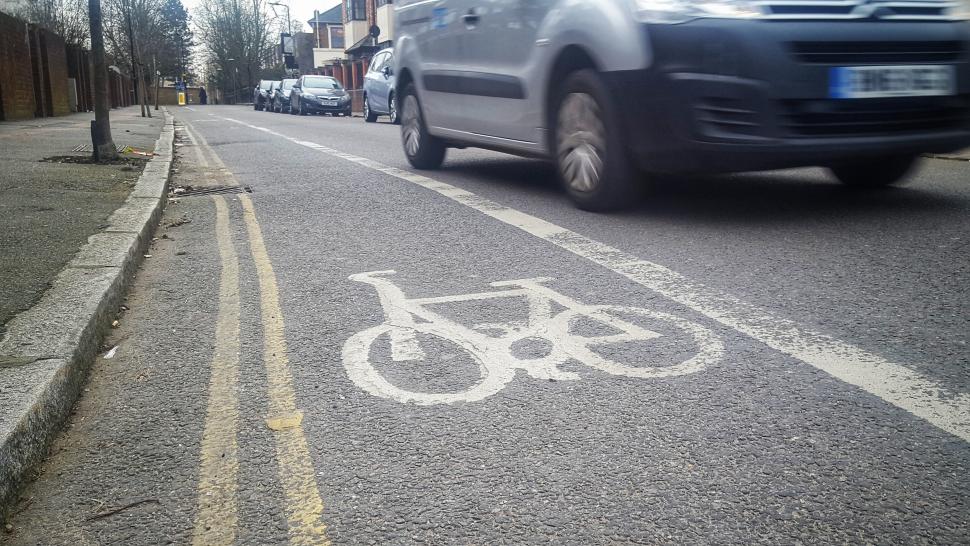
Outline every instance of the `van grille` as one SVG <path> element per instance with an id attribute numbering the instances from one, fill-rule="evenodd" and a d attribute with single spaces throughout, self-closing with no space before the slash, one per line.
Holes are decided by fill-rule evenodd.
<path id="1" fill-rule="evenodd" d="M 826 99 L 818 100 L 788 100 L 782 102 L 783 110 L 782 123 L 789 134 L 795 137 L 813 137 L 916 133 L 934 131 L 964 129 L 970 127 L 970 96 L 965 95 L 956 97 L 927 98 L 873 99 L 847 101 Z"/>
<path id="2" fill-rule="evenodd" d="M 959 1 L 944 0 L 774 0 L 766 0 L 755 3 L 762 9 L 765 19 L 838 20 L 867 19 L 871 18 L 889 20 L 945 20 L 949 18 L 948 10 L 959 6 Z"/>
<path id="3" fill-rule="evenodd" d="M 912 41 L 894 42 L 872 41 L 828 42 L 798 41 L 789 43 L 790 49 L 794 57 L 801 62 L 816 64 L 837 64 L 842 65 L 876 63 L 894 64 L 950 62 L 958 60 L 964 53 L 964 44 L 959 41 Z"/>
<path id="4" fill-rule="evenodd" d="M 750 109 L 748 104 L 738 99 L 718 97 L 706 97 L 699 100 L 694 106 L 696 119 L 705 135 L 714 137 L 730 135 L 745 136 L 758 136 L 762 134 L 764 129 L 755 110 Z"/>

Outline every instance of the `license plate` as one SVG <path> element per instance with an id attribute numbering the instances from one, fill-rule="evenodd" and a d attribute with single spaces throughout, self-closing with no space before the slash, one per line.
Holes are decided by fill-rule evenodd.
<path id="1" fill-rule="evenodd" d="M 955 95 L 955 74 L 953 66 L 939 65 L 911 66 L 882 66 L 836 67 L 830 69 L 829 78 L 829 97 L 840 99 L 896 97 L 934 96 Z"/>
<path id="2" fill-rule="evenodd" d="M 338 101 L 332 100 L 325 100 L 321 103 L 325 106 L 336 106 L 338 105 Z"/>

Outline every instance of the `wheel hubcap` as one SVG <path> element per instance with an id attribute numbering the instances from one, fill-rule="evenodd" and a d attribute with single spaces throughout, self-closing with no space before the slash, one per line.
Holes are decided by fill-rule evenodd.
<path id="1" fill-rule="evenodd" d="M 390 100 L 389 108 L 391 121 L 393 122 L 397 120 L 397 114 L 396 99 L 392 96 Z"/>
<path id="2" fill-rule="evenodd" d="M 418 104 L 416 98 L 412 95 L 408 95 L 405 100 L 402 121 L 404 145 L 406 152 L 411 156 L 416 156 L 420 149 L 420 116 Z"/>
<path id="3" fill-rule="evenodd" d="M 370 116 L 370 110 L 368 101 L 366 97 L 365 96 L 364 103 L 364 114 L 365 118 Z"/>
<path id="4" fill-rule="evenodd" d="M 605 127 L 601 119 L 601 112 L 599 106 L 591 95 L 584 93 L 571 93 L 563 100 L 558 116 L 557 135 L 559 167 L 566 183 L 575 191 L 588 192 L 592 191 L 599 185 L 604 165 L 603 160 L 605 149 Z"/>

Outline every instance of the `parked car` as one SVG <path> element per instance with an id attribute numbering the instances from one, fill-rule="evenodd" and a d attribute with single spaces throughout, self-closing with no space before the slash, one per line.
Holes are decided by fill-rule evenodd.
<path id="1" fill-rule="evenodd" d="M 284 79 L 274 93 L 271 104 L 274 111 L 280 113 L 290 111 L 290 96 L 292 88 L 297 79 Z"/>
<path id="2" fill-rule="evenodd" d="M 499 1 L 477 5 L 461 0 L 403 0 L 397 3 L 396 86 L 400 102 L 403 148 L 411 164 L 424 170 L 440 167 L 449 146 L 477 146 L 554 160 L 565 190 L 579 207 L 592 210 L 612 209 L 630 202 L 645 172 L 727 172 L 810 166 L 827 166 L 838 180 L 851 186 L 874 187 L 897 183 L 909 172 L 922 152 L 945 152 L 970 146 L 970 27 L 966 2 L 889 0 L 867 1 L 768 0 L 755 2 L 740 0 L 574 0 Z"/>
<path id="3" fill-rule="evenodd" d="M 254 90 L 253 104 L 255 110 L 263 110 L 268 103 L 269 94 L 273 81 L 271 80 L 260 80 L 259 84 Z"/>
<path id="4" fill-rule="evenodd" d="M 276 93 L 278 89 L 282 83 L 282 81 L 272 81 L 269 90 L 267 91 L 267 95 L 264 106 L 264 111 L 270 112 L 273 111 L 274 98 Z"/>
<path id="5" fill-rule="evenodd" d="M 389 116 L 391 123 L 397 124 L 399 120 L 395 89 L 395 80 L 393 68 L 393 48 L 388 48 L 379 52 L 372 58 L 370 66 L 364 78 L 363 111 L 366 122 L 375 122 L 380 115 L 385 115 Z"/>
<path id="6" fill-rule="evenodd" d="M 339 81 L 330 76 L 306 75 L 299 78 L 292 88 L 290 98 L 290 110 L 293 115 L 305 115 L 314 113 L 350 116 L 352 110 L 351 97 L 342 86 Z"/>

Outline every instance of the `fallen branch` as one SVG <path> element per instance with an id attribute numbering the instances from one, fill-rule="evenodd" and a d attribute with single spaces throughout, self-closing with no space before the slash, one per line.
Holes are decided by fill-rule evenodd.
<path id="1" fill-rule="evenodd" d="M 89 517 L 84 521 L 92 521 L 109 517 L 128 509 L 141 505 L 150 503 L 161 504 L 157 499 L 145 499 L 136 501 L 118 508 L 98 513 Z"/>

